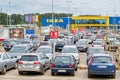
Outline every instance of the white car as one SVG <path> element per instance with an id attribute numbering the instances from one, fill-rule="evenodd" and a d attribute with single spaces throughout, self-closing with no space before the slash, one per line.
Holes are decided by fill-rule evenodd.
<path id="1" fill-rule="evenodd" d="M 46 46 L 48 45 L 44 46 L 40 46 L 36 51 L 38 53 L 45 53 L 47 57 L 49 57 L 50 62 L 51 61 L 54 55 L 52 50 L 52 46 Z"/>
<path id="2" fill-rule="evenodd" d="M 62 53 L 61 54 L 73 55 L 75 58 L 77 62 L 78 65 L 80 61 L 80 58 L 78 50 L 76 46 L 74 45 L 65 45 L 62 50 Z"/>

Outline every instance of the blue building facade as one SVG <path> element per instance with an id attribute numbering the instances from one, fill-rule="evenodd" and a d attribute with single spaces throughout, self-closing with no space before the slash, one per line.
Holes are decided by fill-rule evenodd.
<path id="1" fill-rule="evenodd" d="M 54 19 L 50 18 L 42 18 L 42 27 L 50 26 L 57 27 L 58 26 L 63 29 L 66 29 L 68 24 L 68 18 L 66 17 L 64 18 L 52 18 Z M 71 25 L 72 21 L 72 18 L 69 18 L 69 22 Z"/>
<path id="2" fill-rule="evenodd" d="M 114 17 L 109 17 L 109 24 L 112 25 L 117 25 L 117 29 L 120 29 L 120 16 L 115 16 L 117 17 L 112 16 Z M 110 28 L 114 28 L 114 26 L 110 26 Z"/>

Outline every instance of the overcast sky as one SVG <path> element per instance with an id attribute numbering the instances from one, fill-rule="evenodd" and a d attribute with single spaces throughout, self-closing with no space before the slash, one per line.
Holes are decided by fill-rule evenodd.
<path id="1" fill-rule="evenodd" d="M 78 15 L 89 15 L 87 14 L 94 15 L 112 15 L 117 14 L 115 15 L 120 15 L 120 0 L 70 0 L 73 2 L 69 3 L 70 10 L 69 8 L 71 14 Z M 0 11 L 8 13 L 20 13 L 24 14 L 31 13 L 45 13 L 52 12 L 52 0 L 0 0 Z M 56 13 L 68 13 L 68 3 L 65 1 L 71 1 L 69 0 L 53 0 L 53 11 Z M 9 9 L 10 6 L 10 11 Z M 10 1 L 10 5 L 9 3 Z"/>

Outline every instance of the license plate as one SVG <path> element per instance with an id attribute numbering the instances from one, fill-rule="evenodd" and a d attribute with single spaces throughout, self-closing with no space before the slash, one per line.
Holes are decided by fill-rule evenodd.
<path id="1" fill-rule="evenodd" d="M 107 68 L 107 66 L 98 66 L 98 68 Z"/>
<path id="2" fill-rule="evenodd" d="M 58 70 L 58 72 L 66 72 L 66 70 Z"/>

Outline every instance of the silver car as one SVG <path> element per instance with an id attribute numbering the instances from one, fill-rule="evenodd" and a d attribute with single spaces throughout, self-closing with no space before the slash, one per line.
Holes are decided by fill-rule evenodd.
<path id="1" fill-rule="evenodd" d="M 65 45 L 62 50 L 62 53 L 61 54 L 65 55 L 65 54 L 69 55 L 73 55 L 75 58 L 77 62 L 78 65 L 80 62 L 80 57 L 77 47 L 74 45 Z"/>
<path id="2" fill-rule="evenodd" d="M 51 61 L 54 55 L 52 50 L 52 46 L 40 46 L 37 50 L 36 52 L 39 53 L 45 53 L 47 57 L 49 57 L 50 62 Z"/>
<path id="3" fill-rule="evenodd" d="M 18 72 L 20 75 L 24 73 L 22 72 L 37 72 L 41 74 L 42 75 L 44 75 L 44 72 L 45 70 L 50 68 L 50 62 L 48 57 L 43 53 L 27 53 L 23 55 L 22 55 L 18 63 Z"/>
<path id="4" fill-rule="evenodd" d="M 0 53 L 0 71 L 3 75 L 4 74 L 6 73 L 8 69 L 15 68 L 16 70 L 17 66 L 17 62 L 18 60 L 9 54 L 4 52 L 2 53 Z"/>

